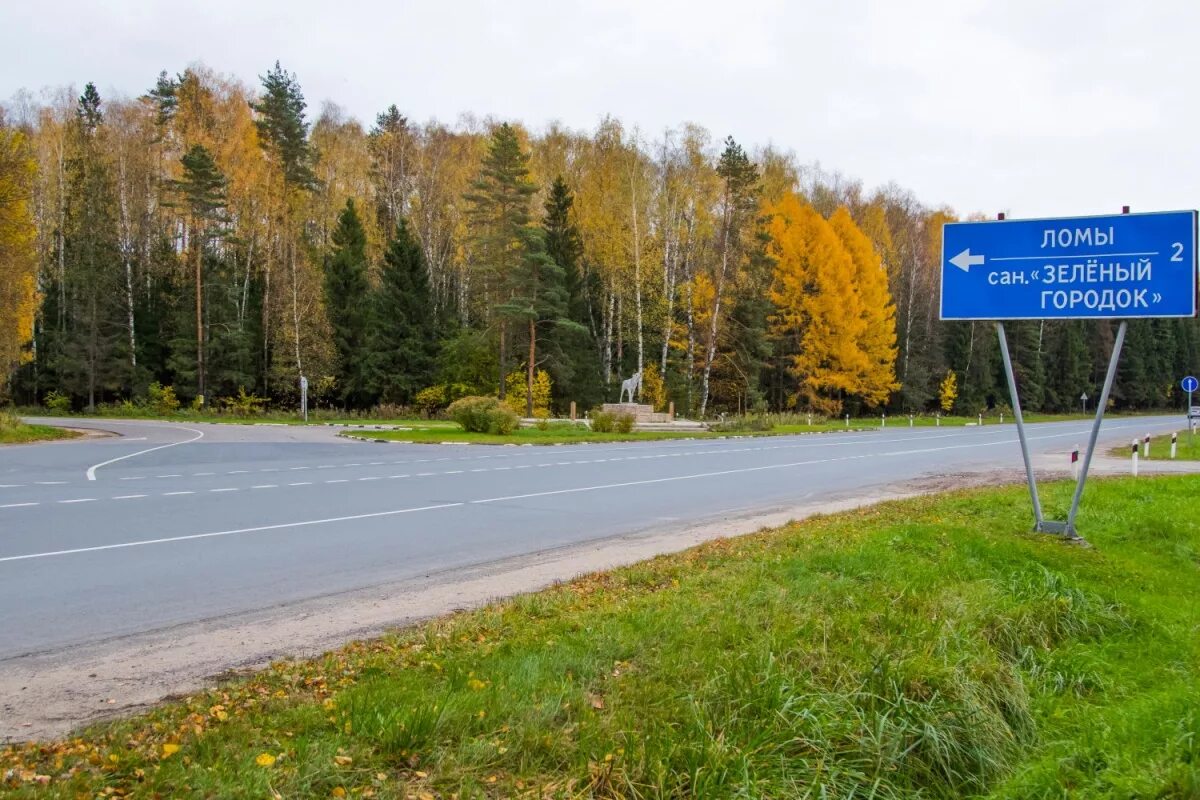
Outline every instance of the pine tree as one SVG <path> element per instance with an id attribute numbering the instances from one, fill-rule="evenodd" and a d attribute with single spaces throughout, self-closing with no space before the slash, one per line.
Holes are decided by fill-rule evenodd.
<path id="1" fill-rule="evenodd" d="M 264 93 L 259 102 L 250 104 L 258 115 L 255 121 L 261 143 L 276 163 L 288 187 L 307 189 L 314 186 L 317 181 L 312 169 L 313 156 L 308 137 L 309 127 L 304 118 L 306 104 L 299 84 L 295 76 L 286 72 L 277 60 L 273 69 L 261 78 Z"/>
<path id="2" fill-rule="evenodd" d="M 327 313 L 331 324 L 337 361 L 335 376 L 342 401 L 352 407 L 362 407 L 368 403 L 366 376 L 368 317 L 367 300 L 370 288 L 367 276 L 366 235 L 353 200 L 349 199 L 338 218 L 337 225 L 332 235 L 333 249 L 325 265 L 324 286 Z"/>
<path id="3" fill-rule="evenodd" d="M 385 402 L 406 404 L 410 402 L 417 391 L 433 383 L 438 333 L 434 318 L 427 268 L 422 251 L 405 218 L 401 217 L 384 256 L 380 286 L 373 295 L 371 307 L 372 316 L 370 337 L 369 386 L 373 395 Z"/>
<path id="4" fill-rule="evenodd" d="M 896 379 L 895 366 L 897 353 L 896 340 L 895 311 L 882 262 L 871 241 L 855 223 L 848 210 L 843 206 L 837 209 L 828 221 L 850 255 L 854 265 L 853 283 L 863 323 L 863 329 L 859 342 L 865 356 L 865 372 L 860 378 L 860 394 L 871 408 L 886 404 L 891 394 L 900 388 Z"/>
<path id="5" fill-rule="evenodd" d="M 580 262 L 583 250 L 581 235 L 571 216 L 575 199 L 561 175 L 553 183 L 546 201 L 543 227 L 546 253 L 563 271 L 563 281 L 566 294 L 566 316 L 576 326 L 560 326 L 552 335 L 552 344 L 556 346 L 561 356 L 552 370 L 556 394 L 560 402 L 575 401 L 585 408 L 598 404 L 604 396 L 599 351 L 592 332 L 588 294 L 596 289 L 582 273 Z"/>
<path id="6" fill-rule="evenodd" d="M 529 156 L 521 149 L 516 130 L 505 122 L 493 132 L 488 152 L 482 163 L 480 174 L 466 198 L 470 206 L 469 219 L 472 224 L 471 239 L 486 285 L 485 292 L 492 297 L 492 310 L 496 313 L 498 334 L 499 390 L 501 397 L 505 395 L 506 351 L 510 319 L 499 309 L 509 307 L 514 292 L 507 279 L 531 256 L 529 246 L 536 241 L 529 231 L 530 214 L 529 205 L 536 188 L 529 175 Z"/>
<path id="7" fill-rule="evenodd" d="M 171 183 L 179 202 L 186 212 L 189 224 L 188 243 L 192 263 L 195 312 L 195 356 L 196 392 L 198 397 L 206 398 L 206 356 L 205 349 L 206 327 L 204 309 L 205 286 L 204 275 L 205 252 L 210 239 L 224 221 L 223 211 L 226 204 L 226 180 L 208 150 L 200 145 L 194 145 L 181 157 L 182 179 Z"/>

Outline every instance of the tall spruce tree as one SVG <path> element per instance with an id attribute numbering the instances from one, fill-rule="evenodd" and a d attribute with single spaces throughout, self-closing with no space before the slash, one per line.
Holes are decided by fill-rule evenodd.
<path id="1" fill-rule="evenodd" d="M 401 217 L 384 256 L 379 287 L 372 296 L 369 368 L 369 387 L 373 395 L 384 402 L 407 404 L 411 402 L 416 392 L 433 382 L 438 340 L 427 268 L 422 251 L 405 218 Z"/>
<path id="2" fill-rule="evenodd" d="M 467 195 L 472 243 L 484 276 L 485 292 L 490 298 L 498 334 L 499 392 L 502 399 L 505 394 L 508 336 L 513 319 L 503 309 L 510 309 L 514 291 L 508 279 L 523 265 L 530 253 L 529 246 L 535 240 L 530 235 L 530 200 L 537 187 L 530 178 L 529 155 L 522 150 L 516 130 L 505 122 L 494 131 L 478 177 Z"/>
<path id="3" fill-rule="evenodd" d="M 63 241 L 64 263 L 61 292 L 62 303 L 60 336 L 55 344 L 58 385 L 76 395 L 86 397 L 86 409 L 94 411 L 98 392 L 127 389 L 132 377 L 128 368 L 124 313 L 119 304 L 121 277 L 115 194 L 111 172 L 105 158 L 103 120 L 100 96 L 91 82 L 79 99 L 69 135 L 72 156 L 67 163 L 68 185 Z"/>
<path id="4" fill-rule="evenodd" d="M 566 295 L 566 318 L 573 322 L 575 326 L 560 326 L 553 332 L 549 344 L 557 350 L 558 358 L 550 371 L 554 379 L 553 395 L 559 403 L 568 403 L 573 400 L 586 409 L 603 401 L 604 392 L 601 361 L 593 332 L 595 328 L 588 295 L 597 289 L 595 278 L 583 275 L 581 261 L 583 246 L 581 235 L 572 218 L 574 198 L 564 179 L 559 175 L 552 184 L 544 207 L 543 230 L 546 254 L 563 270 L 563 284 Z"/>
<path id="5" fill-rule="evenodd" d="M 369 404 L 366 376 L 367 372 L 368 298 L 370 287 L 367 275 L 366 234 L 353 200 L 349 199 L 340 214 L 332 237 L 333 247 L 325 266 L 324 285 L 327 313 L 331 324 L 337 361 L 335 376 L 341 401 L 352 407 L 362 407 Z"/>
<path id="6" fill-rule="evenodd" d="M 262 98 L 251 106 L 258 113 L 255 122 L 261 144 L 268 152 L 276 163 L 286 184 L 294 188 L 312 188 L 317 182 L 312 166 L 314 157 L 308 137 L 309 127 L 304 117 L 306 105 L 300 86 L 295 76 L 286 72 L 277 60 L 274 68 L 261 78 L 263 90 Z"/>

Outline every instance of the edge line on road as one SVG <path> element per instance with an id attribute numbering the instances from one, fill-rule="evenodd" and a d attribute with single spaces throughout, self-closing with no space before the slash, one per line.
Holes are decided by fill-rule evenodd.
<path id="1" fill-rule="evenodd" d="M 204 432 L 182 426 L 177 426 L 183 429 L 196 434 L 193 438 L 186 440 L 170 443 L 150 448 L 114 458 L 94 465 L 88 468 L 86 472 L 86 477 L 88 481 L 96 481 L 95 471 L 102 467 L 140 455 L 196 441 L 204 437 Z"/>

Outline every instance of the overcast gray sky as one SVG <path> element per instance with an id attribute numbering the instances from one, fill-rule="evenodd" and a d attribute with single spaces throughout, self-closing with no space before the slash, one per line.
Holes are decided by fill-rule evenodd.
<path id="1" fill-rule="evenodd" d="M 960 212 L 1005 210 L 1017 217 L 1117 212 L 1124 203 L 1139 211 L 1196 207 L 1200 168 L 1194 141 L 1200 116 L 1194 86 L 1200 66 L 1200 2 L 1093 1 L 819 2 L 673 0 L 368 2 L 224 0 L 158 2 L 53 0 L 41 3 L 6 3 L 0 10 L 0 99 L 18 91 L 94 81 L 104 94 L 139 95 L 163 68 L 175 73 L 196 60 L 252 83 L 277 59 L 298 76 L 314 114 L 330 99 L 367 124 L 391 102 L 413 119 L 453 121 L 463 112 L 520 120 L 537 129 L 550 120 L 589 130 L 607 113 L 649 136 L 688 120 L 749 145 L 770 143 L 874 186 L 895 180 L 930 204 L 948 204 Z"/>

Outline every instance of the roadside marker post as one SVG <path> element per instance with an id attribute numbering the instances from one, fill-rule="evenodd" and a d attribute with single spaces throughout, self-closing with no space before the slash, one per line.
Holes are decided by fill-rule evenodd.
<path id="1" fill-rule="evenodd" d="M 1132 215 L 1125 206 L 1121 215 L 1018 220 L 949 223 L 944 226 L 941 271 L 940 319 L 947 321 L 992 321 L 997 331 L 1035 519 L 1035 529 L 1079 540 L 1075 522 L 1126 336 L 1128 318 L 1194 318 L 1197 310 L 1197 213 L 1193 210 Z M 1119 321 L 1103 386 L 1095 405 L 1095 416 L 1066 521 L 1049 521 L 1043 516 L 1003 322 L 1007 320 L 1108 319 Z M 1136 475 L 1138 448 L 1134 439 L 1132 457 Z M 1086 393 L 1079 398 L 1086 408 Z"/>
<path id="2" fill-rule="evenodd" d="M 1173 432 L 1171 436 L 1170 451 L 1170 459 L 1175 461 L 1177 453 L 1177 443 L 1178 433 Z"/>
<path id="3" fill-rule="evenodd" d="M 1073 479 L 1078 479 L 1079 469 L 1079 463 L 1080 449 L 1078 445 L 1076 445 L 1071 452 L 1070 460 Z"/>
<path id="4" fill-rule="evenodd" d="M 1150 450 L 1151 437 L 1148 433 L 1144 436 L 1143 445 L 1143 449 L 1142 458 L 1149 458 Z"/>
<path id="5" fill-rule="evenodd" d="M 1138 477 L 1139 458 L 1139 454 L 1138 442 L 1135 438 L 1132 442 L 1131 453 L 1131 472 L 1133 477 Z"/>
<path id="6" fill-rule="evenodd" d="M 909 427 L 912 428 L 914 427 L 914 418 L 912 414 L 910 414 L 909 417 Z"/>
<path id="7" fill-rule="evenodd" d="M 886 414 L 882 414 L 881 417 L 881 428 L 886 428 Z"/>

